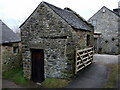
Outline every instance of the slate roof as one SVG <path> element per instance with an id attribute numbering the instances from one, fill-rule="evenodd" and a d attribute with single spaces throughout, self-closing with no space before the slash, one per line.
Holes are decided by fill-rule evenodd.
<path id="1" fill-rule="evenodd" d="M 120 9 L 120 8 L 116 8 L 115 10 L 114 8 L 112 12 L 119 16 L 120 17 L 119 13 Z"/>
<path id="2" fill-rule="evenodd" d="M 40 5 L 43 4 L 45 4 L 49 7 L 57 14 L 62 18 L 71 26 L 76 29 L 87 31 L 90 31 L 91 29 L 89 25 L 90 25 L 85 19 L 84 21 L 82 17 L 81 19 L 80 15 L 79 17 L 72 12 L 73 11 L 67 11 L 69 10 L 62 9 L 53 5 L 43 1 L 43 2 L 40 3 Z M 23 24 L 24 26 L 24 24 L 32 15 L 39 6 L 34 10 L 34 11 L 26 20 L 20 27 L 22 27 Z"/>
<path id="3" fill-rule="evenodd" d="M 79 29 L 81 29 L 89 31 L 90 29 L 90 27 L 86 21 L 82 21 L 84 20 L 82 18 L 77 16 L 71 11 L 70 11 L 63 9 L 57 7 L 53 5 L 46 2 L 42 2 L 45 3 L 47 5 L 55 12 L 61 17 L 70 25 L 74 28 Z"/>
<path id="4" fill-rule="evenodd" d="M 20 37 L 17 36 L 7 25 L 0 20 L 0 44 L 7 43 L 17 42 L 21 41 Z"/>
<path id="5" fill-rule="evenodd" d="M 117 15 L 119 19 L 120 17 L 120 15 L 106 7 L 107 6 L 104 6 L 99 10 L 91 17 L 90 18 L 88 21 L 97 14 L 98 14 L 99 11 L 105 8 L 116 15 L 116 17 Z"/>
<path id="6" fill-rule="evenodd" d="M 109 11 L 113 13 L 120 18 L 120 15 L 114 11 L 110 10 L 110 9 L 104 6 L 100 9 L 105 8 L 109 10 Z"/>

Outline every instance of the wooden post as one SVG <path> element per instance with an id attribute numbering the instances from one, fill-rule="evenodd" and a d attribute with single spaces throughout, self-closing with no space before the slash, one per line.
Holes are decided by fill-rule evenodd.
<path id="1" fill-rule="evenodd" d="M 76 47 L 75 56 L 75 74 L 77 74 L 77 51 L 78 49 Z"/>
<path id="2" fill-rule="evenodd" d="M 79 51 L 76 47 L 75 56 L 75 74 L 78 74 L 76 73 L 85 67 L 92 63 L 93 57 L 93 47 L 89 47 L 91 48 L 80 49 Z M 85 56 L 87 57 L 84 57 Z M 78 60 L 78 58 L 79 58 L 79 59 Z M 78 63 L 78 64 L 77 65 L 77 63 Z"/>

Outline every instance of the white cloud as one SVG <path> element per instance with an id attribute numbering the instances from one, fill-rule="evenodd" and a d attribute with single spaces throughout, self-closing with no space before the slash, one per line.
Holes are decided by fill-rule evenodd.
<path id="1" fill-rule="evenodd" d="M 0 3 L 0 19 L 2 19 L 6 24 L 12 28 L 17 24 L 18 25 L 19 25 L 29 16 L 42 0 L 1 0 Z M 45 0 L 45 1 L 54 5 L 61 8 L 68 7 L 75 11 L 79 14 L 84 18 L 87 19 L 89 18 L 94 14 L 103 6 L 105 6 L 111 9 L 117 8 L 118 4 L 118 0 Z"/>

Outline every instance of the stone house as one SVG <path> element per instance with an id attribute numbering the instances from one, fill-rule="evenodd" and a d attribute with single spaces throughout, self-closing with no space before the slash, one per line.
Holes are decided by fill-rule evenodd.
<path id="1" fill-rule="evenodd" d="M 88 20 L 94 27 L 94 32 L 95 30 L 94 34 L 95 48 L 96 52 L 101 53 L 117 54 L 120 53 L 120 46 L 119 42 L 120 38 L 119 40 L 120 34 L 120 30 L 119 25 L 120 27 L 119 23 L 120 25 L 119 20 L 120 22 L 120 16 L 118 12 L 119 9 L 113 9 L 113 11 L 104 6 L 96 13 Z"/>
<path id="2" fill-rule="evenodd" d="M 3 72 L 16 68 L 20 66 L 21 64 L 21 56 L 20 51 L 21 53 L 20 49 L 21 51 L 20 46 L 20 41 L 21 41 L 20 37 L 17 36 L 5 23 L 0 20 L 0 60 L 1 58 L 0 63 L 1 66 L 2 64 L 1 68 L 2 67 L 1 71 L 2 69 L 2 73 Z"/>
<path id="3" fill-rule="evenodd" d="M 93 35 L 93 26 L 87 22 L 77 14 L 75 12 L 68 8 L 62 9 L 50 4 L 46 2 L 41 2 L 38 6 L 34 11 L 20 27 L 21 31 L 22 47 L 22 52 L 23 66 L 24 76 L 29 79 L 31 79 L 36 82 L 41 82 L 46 78 L 69 78 L 73 76 L 74 75 L 75 51 L 76 48 L 81 49 L 94 46 L 93 45 L 94 40 Z"/>

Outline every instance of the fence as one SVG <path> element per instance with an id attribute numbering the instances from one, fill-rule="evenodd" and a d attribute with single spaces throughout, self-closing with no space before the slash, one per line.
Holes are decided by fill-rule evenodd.
<path id="1" fill-rule="evenodd" d="M 77 74 L 77 72 L 81 70 L 92 63 L 93 60 L 94 48 L 92 47 L 88 48 L 86 48 L 81 50 L 77 50 L 76 48 L 76 56 L 75 69 L 75 74 Z"/>

